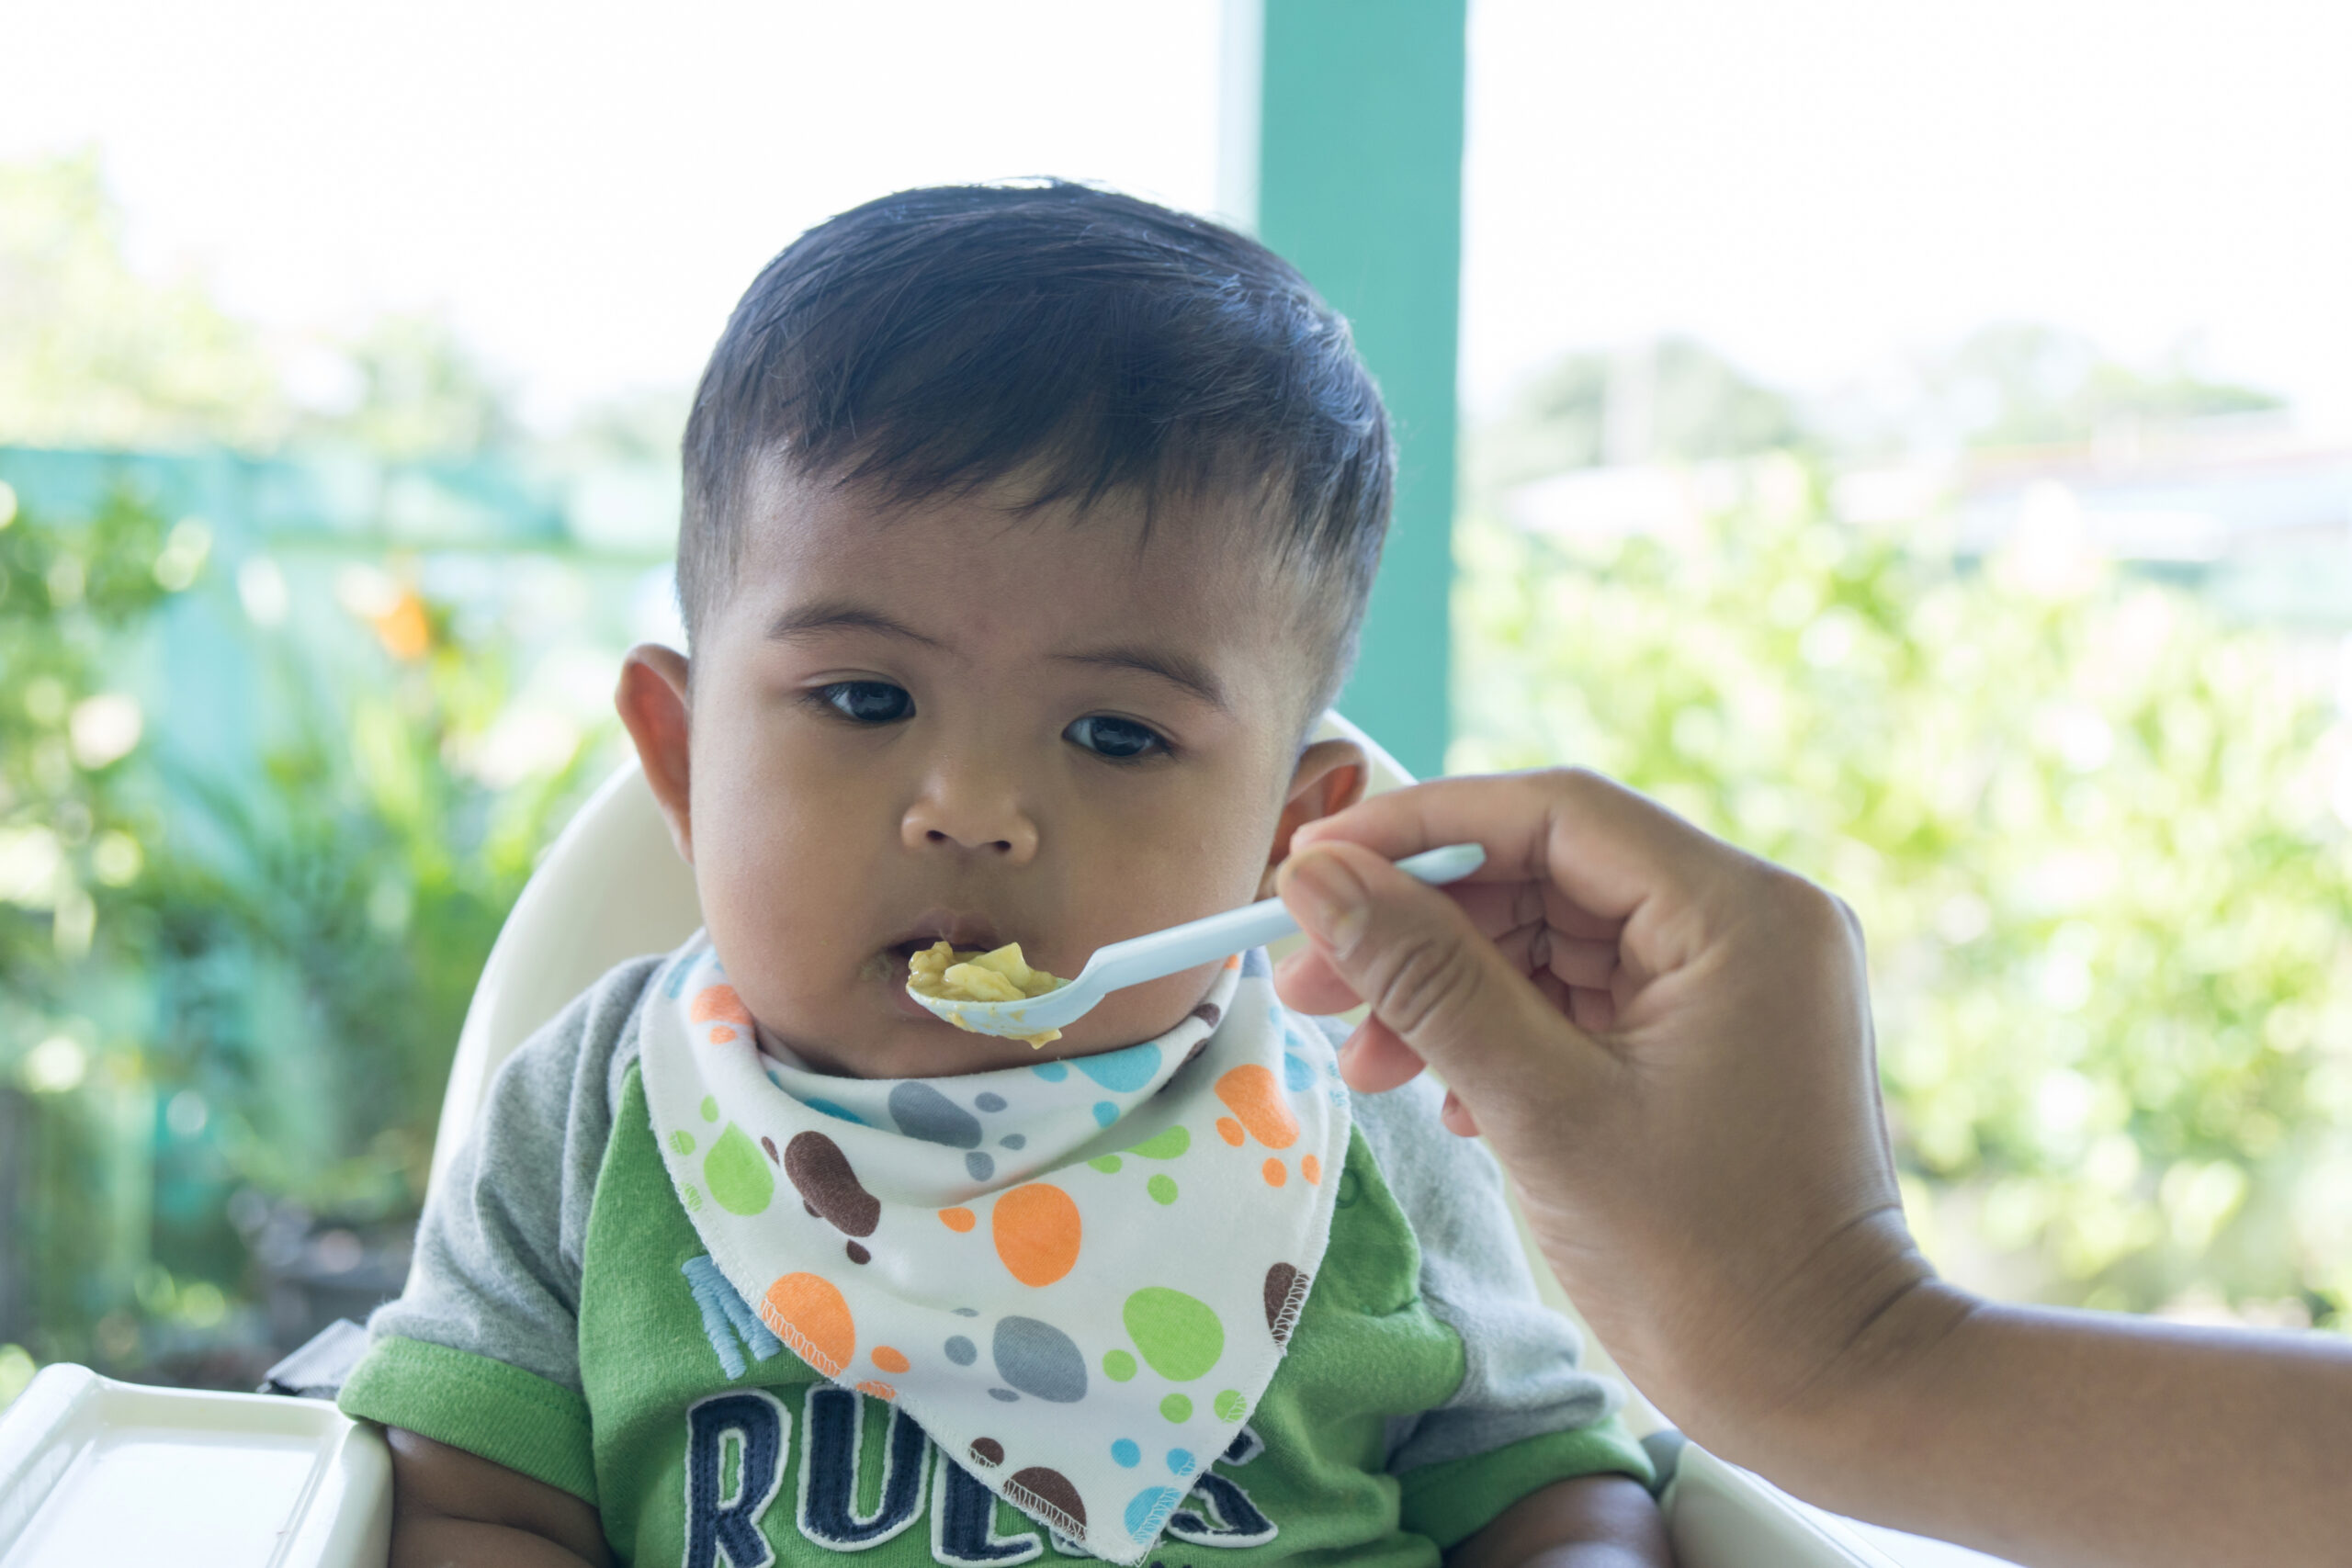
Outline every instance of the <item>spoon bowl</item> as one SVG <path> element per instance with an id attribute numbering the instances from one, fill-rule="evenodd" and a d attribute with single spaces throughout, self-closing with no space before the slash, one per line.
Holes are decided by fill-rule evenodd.
<path id="1" fill-rule="evenodd" d="M 1091 1010 L 1111 992 L 1233 955 L 1295 933 L 1299 928 L 1278 897 L 1103 946 L 1093 953 L 1079 975 L 1057 988 L 1038 997 L 999 1002 L 972 1001 L 933 997 L 910 989 L 910 995 L 940 1019 L 974 1032 L 1023 1040 L 1066 1028 Z M 1397 861 L 1396 867 L 1428 885 L 1442 886 L 1467 876 L 1484 863 L 1486 853 L 1476 842 L 1443 846 Z"/>

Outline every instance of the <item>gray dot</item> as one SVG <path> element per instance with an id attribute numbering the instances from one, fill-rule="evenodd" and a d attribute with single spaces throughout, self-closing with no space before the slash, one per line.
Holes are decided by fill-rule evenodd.
<path id="1" fill-rule="evenodd" d="M 975 1103 L 980 1111 L 990 1112 L 1000 1111 L 1005 1109 L 1008 1103 L 1003 1097 L 993 1092 L 983 1092 L 976 1098 Z"/>
<path id="2" fill-rule="evenodd" d="M 1006 1135 L 999 1141 L 1002 1147 L 1017 1151 L 1025 1147 L 1026 1139 L 1024 1134 L 1015 1133 Z"/>
<path id="3" fill-rule="evenodd" d="M 906 1080 L 892 1089 L 887 1100 L 888 1110 L 901 1132 L 911 1137 L 964 1149 L 975 1148 L 981 1140 L 981 1127 L 977 1118 L 927 1083 Z"/>
<path id="4" fill-rule="evenodd" d="M 993 1157 L 986 1153 L 974 1152 L 966 1155 L 966 1164 L 972 1179 L 978 1181 L 988 1180 L 992 1175 L 994 1167 Z"/>
<path id="5" fill-rule="evenodd" d="M 999 1321 L 993 1335 L 992 1356 L 1000 1377 L 1021 1392 L 1055 1403 L 1076 1403 L 1085 1396 L 1088 1382 L 1084 1358 L 1076 1344 L 1062 1331 L 1036 1319 L 1010 1315 Z"/>
<path id="6" fill-rule="evenodd" d="M 1010 1389 L 992 1387 L 988 1392 L 990 1397 L 1003 1403 L 1012 1403 L 1018 1401 L 1019 1395 Z"/>
<path id="7" fill-rule="evenodd" d="M 978 1317 L 979 1314 L 977 1309 L 967 1307 L 957 1307 L 951 1310 L 955 1315 L 969 1318 Z"/>
<path id="8" fill-rule="evenodd" d="M 977 1358 L 977 1348 L 968 1337 L 958 1335 L 949 1338 L 944 1342 L 944 1350 L 948 1359 L 956 1365 L 967 1366 L 973 1364 Z"/>

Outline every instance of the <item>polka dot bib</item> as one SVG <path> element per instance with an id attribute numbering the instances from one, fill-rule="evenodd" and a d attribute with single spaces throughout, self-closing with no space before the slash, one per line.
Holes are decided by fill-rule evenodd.
<path id="1" fill-rule="evenodd" d="M 1200 1469 L 1230 1443 L 1272 1378 L 1325 1247 L 1350 1133 L 1348 1103 L 1328 1041 L 1280 1007 L 1263 953 L 1231 962 L 1200 1008 L 1160 1038 L 1102 1055 L 938 1079 L 862 1080 L 823 1076 L 766 1055 L 705 937 L 673 957 L 644 1021 L 641 1077 L 668 1171 L 712 1262 L 782 1341 L 829 1380 L 904 1405 L 940 1448 L 1006 1501 L 1102 1559 L 1140 1562 Z"/>

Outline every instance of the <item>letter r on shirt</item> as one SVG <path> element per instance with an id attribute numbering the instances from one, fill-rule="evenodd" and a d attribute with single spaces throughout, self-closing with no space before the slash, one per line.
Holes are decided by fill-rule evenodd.
<path id="1" fill-rule="evenodd" d="M 686 1529 L 683 1568 L 716 1568 L 723 1561 L 729 1568 L 770 1568 L 776 1559 L 758 1526 L 780 1487 L 783 1477 L 787 1416 L 778 1401 L 762 1391 L 749 1390 L 713 1395 L 697 1402 L 686 1413 L 689 1431 L 685 1470 Z M 730 1452 L 734 1461 L 731 1479 L 728 1473 Z"/>

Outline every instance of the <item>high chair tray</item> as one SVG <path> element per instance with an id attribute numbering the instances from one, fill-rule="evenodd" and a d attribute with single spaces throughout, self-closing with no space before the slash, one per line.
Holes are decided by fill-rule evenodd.
<path id="1" fill-rule="evenodd" d="M 148 1387 L 116 1382 L 78 1366 L 57 1364 L 45 1369 L 0 1417 L 0 1568 L 113 1562 L 169 1562 L 180 1568 L 382 1568 L 390 1522 L 390 1460 L 379 1432 L 350 1421 L 326 1401 Z"/>

